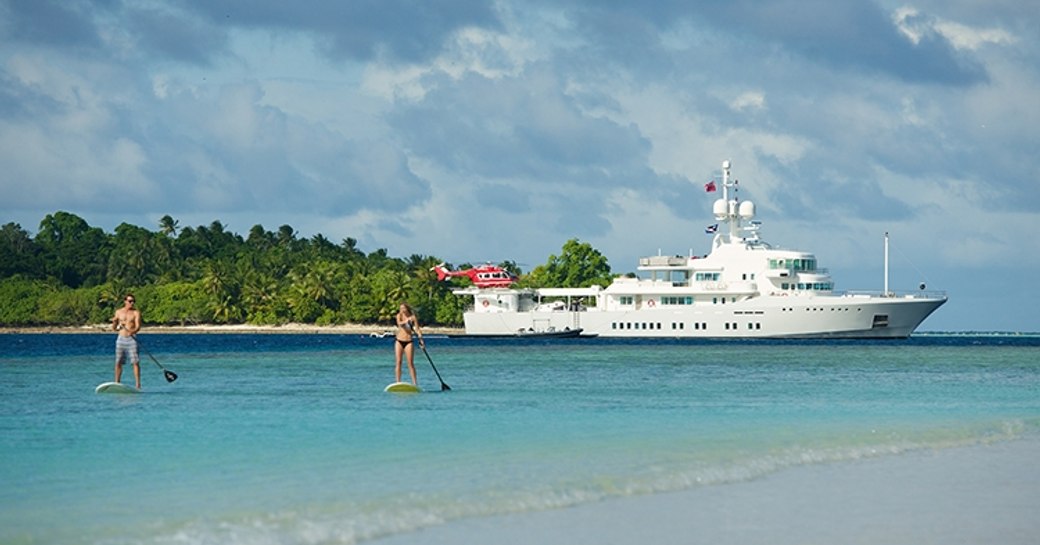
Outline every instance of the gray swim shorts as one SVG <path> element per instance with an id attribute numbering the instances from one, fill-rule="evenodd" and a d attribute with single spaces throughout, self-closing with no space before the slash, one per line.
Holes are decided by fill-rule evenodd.
<path id="1" fill-rule="evenodd" d="M 123 363 L 128 355 L 129 359 L 132 364 L 139 363 L 138 345 L 135 339 L 131 337 L 118 336 L 116 344 L 116 363 Z"/>

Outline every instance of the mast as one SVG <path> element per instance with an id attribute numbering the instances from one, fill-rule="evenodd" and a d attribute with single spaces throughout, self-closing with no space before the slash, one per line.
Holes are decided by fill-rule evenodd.
<path id="1" fill-rule="evenodd" d="M 751 201 L 739 201 L 737 195 L 739 182 L 731 178 L 731 162 L 727 160 L 722 162 L 722 188 L 720 198 L 714 201 L 712 208 L 713 215 L 716 222 L 713 241 L 713 247 L 717 248 L 725 244 L 741 242 L 747 243 L 762 244 L 758 234 L 758 222 L 751 221 L 755 215 L 755 204 Z M 744 222 L 749 222 L 750 227 L 744 227 Z M 714 186 L 714 179 L 710 185 Z"/>
<path id="2" fill-rule="evenodd" d="M 890 295 L 889 288 L 889 233 L 885 231 L 884 238 L 884 296 L 887 297 Z"/>

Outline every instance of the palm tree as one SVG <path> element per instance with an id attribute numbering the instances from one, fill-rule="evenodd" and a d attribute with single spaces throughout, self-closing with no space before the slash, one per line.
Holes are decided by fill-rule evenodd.
<path id="1" fill-rule="evenodd" d="M 257 224 L 251 228 L 248 236 L 246 242 L 255 249 L 262 250 L 266 250 L 274 243 L 274 235 L 264 230 L 263 225 Z"/>
<path id="2" fill-rule="evenodd" d="M 169 237 L 173 237 L 176 236 L 179 226 L 179 221 L 176 220 L 169 215 L 164 215 L 159 222 L 159 228 L 161 233 Z"/>
<path id="3" fill-rule="evenodd" d="M 424 256 L 413 254 L 407 261 L 409 270 L 419 283 L 421 285 L 426 287 L 427 302 L 432 301 L 434 292 L 439 282 L 434 267 L 443 261 L 431 256 Z"/>
<path id="4" fill-rule="evenodd" d="M 239 318 L 241 314 L 241 308 L 238 301 L 237 287 L 235 283 L 236 279 L 224 262 L 212 261 L 207 264 L 202 280 L 205 290 L 209 296 L 210 307 L 213 311 L 214 319 L 228 323 Z"/>
<path id="5" fill-rule="evenodd" d="M 281 246 L 285 246 L 287 247 L 293 244 L 296 240 L 297 233 L 291 226 L 286 224 L 279 227 L 277 235 L 277 243 Z"/>
<path id="6" fill-rule="evenodd" d="M 348 260 L 364 259 L 365 255 L 362 251 L 357 248 L 357 240 L 351 237 L 343 239 L 342 244 L 343 249 L 347 255 Z"/>
<path id="7" fill-rule="evenodd" d="M 276 299 L 278 292 L 278 283 L 274 278 L 266 274 L 250 270 L 245 276 L 242 288 L 242 300 L 249 316 L 265 316 L 269 317 L 274 309 Z"/>

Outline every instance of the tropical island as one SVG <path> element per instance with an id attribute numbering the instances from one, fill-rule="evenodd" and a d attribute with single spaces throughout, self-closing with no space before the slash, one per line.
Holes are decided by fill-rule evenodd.
<path id="1" fill-rule="evenodd" d="M 413 254 L 405 258 L 389 256 L 386 248 L 364 253 L 350 237 L 337 244 L 320 234 L 302 239 L 289 224 L 270 232 L 258 223 L 244 236 L 227 230 L 219 220 L 207 226 L 183 227 L 171 215 L 162 216 L 155 231 L 123 222 L 110 234 L 74 214 L 60 210 L 43 218 L 35 237 L 15 222 L 0 226 L 0 328 L 74 327 L 89 330 L 107 322 L 125 293 L 135 293 L 146 325 L 197 328 L 238 325 L 263 330 L 277 327 L 281 331 L 319 326 L 345 329 L 391 324 L 400 302 L 410 303 L 423 323 L 434 327 L 459 328 L 467 301 L 450 293 L 453 288 L 467 286 L 465 277 L 440 282 L 433 267 L 446 261 L 432 255 Z M 572 238 L 564 243 L 560 252 L 526 274 L 511 260 L 497 264 L 518 277 L 517 287 L 577 287 L 609 284 L 612 276 L 607 259 L 589 244 Z"/>

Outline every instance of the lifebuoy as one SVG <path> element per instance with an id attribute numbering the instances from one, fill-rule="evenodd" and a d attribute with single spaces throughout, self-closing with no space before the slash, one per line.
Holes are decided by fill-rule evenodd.
<path id="1" fill-rule="evenodd" d="M 488 300 L 484 300 L 482 303 L 482 305 L 486 308 L 487 306 L 488 308 L 490 304 Z"/>
<path id="2" fill-rule="evenodd" d="M 656 303 L 655 300 L 651 299 L 647 301 L 647 306 L 650 307 L 654 307 Z"/>

